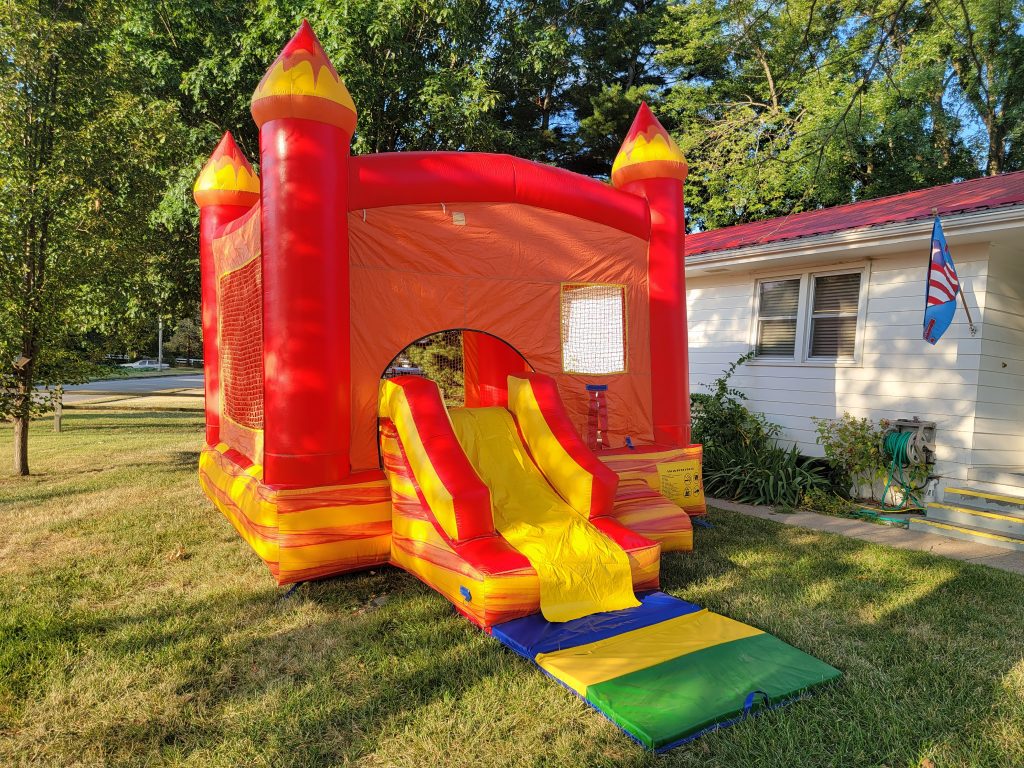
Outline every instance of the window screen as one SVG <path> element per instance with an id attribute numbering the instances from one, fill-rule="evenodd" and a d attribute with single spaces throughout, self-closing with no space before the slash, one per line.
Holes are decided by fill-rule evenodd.
<path id="1" fill-rule="evenodd" d="M 813 277 L 813 295 L 809 358 L 853 359 L 855 352 L 856 336 L 861 276 L 860 272 L 836 275 L 818 276 Z"/>
<path id="2" fill-rule="evenodd" d="M 568 373 L 595 374 L 610 374 L 625 372 L 625 299 L 623 287 L 614 285 L 576 284 L 566 284 L 562 286 L 560 308 L 563 370 Z"/>
<path id="3" fill-rule="evenodd" d="M 794 357 L 795 351 L 797 319 L 799 305 L 800 277 L 780 280 L 762 281 L 759 285 L 756 353 L 757 357 Z"/>

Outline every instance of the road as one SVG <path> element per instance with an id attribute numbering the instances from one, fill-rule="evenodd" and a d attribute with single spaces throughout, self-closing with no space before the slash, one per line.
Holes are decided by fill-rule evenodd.
<path id="1" fill-rule="evenodd" d="M 98 381 L 77 385 L 70 385 L 65 387 L 64 403 L 82 402 L 93 399 L 100 395 L 131 395 L 140 396 L 166 392 L 177 392 L 181 390 L 190 390 L 189 394 L 202 393 L 204 378 L 202 374 L 188 374 L 190 375 L 162 376 Z"/>

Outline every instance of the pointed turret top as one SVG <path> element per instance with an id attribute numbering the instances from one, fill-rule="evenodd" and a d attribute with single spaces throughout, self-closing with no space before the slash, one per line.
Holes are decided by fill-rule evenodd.
<path id="1" fill-rule="evenodd" d="M 289 117 L 305 118 L 339 127 L 351 137 L 355 129 L 357 115 L 354 103 L 344 83 L 339 77 L 308 22 L 303 20 L 298 30 L 266 73 L 254 93 L 251 104 L 252 115 L 259 126 L 273 119 Z"/>
<path id="2" fill-rule="evenodd" d="M 224 135 L 216 148 L 200 172 L 193 189 L 195 201 L 200 207 L 217 204 L 251 206 L 260 199 L 260 183 L 252 167 L 235 142 L 229 130 Z"/>
<path id="3" fill-rule="evenodd" d="M 612 184 L 619 189 L 633 181 L 656 178 L 671 178 L 685 180 L 688 168 L 684 155 L 645 103 L 642 103 L 614 161 L 611 174 Z"/>

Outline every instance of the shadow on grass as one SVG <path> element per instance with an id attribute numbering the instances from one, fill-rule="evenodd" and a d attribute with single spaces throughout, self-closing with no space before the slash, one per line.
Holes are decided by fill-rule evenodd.
<path id="1" fill-rule="evenodd" d="M 86 743 L 103 745 L 109 755 L 130 760 L 143 752 L 171 747 L 186 754 L 252 734 L 271 751 L 260 750 L 274 763 L 333 764 L 370 752 L 382 726 L 408 718 L 439 699 L 457 699 L 483 678 L 502 673 L 502 649 L 455 615 L 447 603 L 407 575 L 390 569 L 373 575 L 363 574 L 303 587 L 295 597 L 281 602 L 280 591 L 236 592 L 129 613 L 73 614 L 55 626 L 37 627 L 22 646 L 26 655 L 50 647 L 56 662 L 69 647 L 116 665 L 143 681 L 157 669 L 178 680 L 172 695 L 184 703 L 184 711 L 155 707 L 112 720 L 87 719 L 81 725 Z M 383 607 L 372 607 L 372 596 L 390 595 Z M 21 679 L 22 696 L 32 682 Z"/>
<path id="2" fill-rule="evenodd" d="M 83 556 L 73 564 L 34 576 L 22 587 L 36 597 L 29 604 L 16 589 L 0 597 L 0 692 L 22 705 L 68 709 L 70 737 L 45 737 L 54 765 L 87 747 L 112 762 L 196 761 L 235 764 L 344 764 L 377 752 L 381 764 L 392 760 L 387 752 L 445 705 L 457 719 L 475 687 L 489 677 L 504 677 L 513 688 L 541 674 L 460 617 L 445 600 L 403 572 L 385 567 L 302 586 L 287 602 L 265 573 L 248 578 L 255 559 L 215 510 L 205 505 L 182 524 L 198 532 L 181 567 L 195 590 L 159 591 L 169 567 L 163 558 L 134 567 Z M 715 511 L 715 529 L 697 531 L 696 552 L 665 555 L 661 569 L 664 590 L 763 629 L 845 671 L 843 679 L 808 700 L 709 736 L 658 761 L 659 765 L 759 765 L 815 766 L 830 765 L 918 765 L 925 756 L 939 765 L 1020 765 L 1024 691 L 1006 684 L 1024 646 L 1023 581 L 1008 573 Z M 102 690 L 90 694 L 102 700 L 139 695 L 141 704 L 129 710 L 95 717 L 73 689 L 64 700 L 58 695 L 65 680 L 78 673 Z M 549 734 L 573 733 L 578 712 L 570 695 L 553 683 L 539 690 L 556 718 L 545 725 Z M 128 473 L 180 474 L 198 461 L 194 451 L 168 451 L 152 461 L 122 465 Z M 180 533 L 160 531 L 169 519 L 115 510 L 139 541 L 150 535 L 169 547 Z M 494 700 L 493 731 L 476 734 L 483 754 L 505 730 L 500 725 L 541 717 Z M 601 745 L 581 739 L 574 751 L 577 766 L 607 763 Z M 545 763 L 546 744 L 538 740 L 523 743 L 520 764 Z M 166 416 L 118 414 L 118 422 L 137 424 Z M 106 568 L 124 568 L 114 587 L 101 584 Z M 624 763 L 646 765 L 649 757 L 630 747 Z M 7 725 L 0 694 L 0 729 Z M 161 698 L 144 698 L 149 685 Z"/>
<path id="3" fill-rule="evenodd" d="M 771 723 L 753 722 L 706 740 L 727 753 L 752 755 L 758 742 L 763 749 L 769 742 L 779 765 L 861 764 L 914 765 L 927 758 L 939 764 L 1020 765 L 1024 754 L 1018 741 L 1007 736 L 1024 732 L 1024 689 L 1008 696 L 1005 680 L 1019 662 L 1024 640 L 1024 582 L 1016 575 L 918 552 L 901 550 L 728 513 L 715 513 L 716 529 L 700 532 L 695 554 L 664 558 L 663 587 L 670 592 L 763 629 L 842 670 L 845 676 L 804 703 L 766 716 Z M 770 737 L 780 722 L 793 739 Z"/>
<path id="4" fill-rule="evenodd" d="M 666 557 L 665 589 L 762 628 L 845 671 L 844 679 L 804 702 L 709 737 L 707 745 L 676 751 L 663 764 L 689 764 L 708 749 L 725 764 L 750 764 L 767 751 L 778 757 L 780 765 L 873 764 L 917 764 L 923 757 L 947 755 L 970 764 L 1008 765 L 1007 746 L 990 733 L 1007 700 L 1002 680 L 1018 661 L 1024 642 L 1024 615 L 1013 591 L 1021 586 L 1017 577 L 915 553 L 888 550 L 865 543 L 732 517 L 722 519 L 719 534 L 704 537 L 702 553 Z M 221 691 L 234 707 L 260 710 L 270 696 L 276 704 L 255 718 L 250 727 L 277 728 L 276 743 L 281 755 L 301 748 L 303 765 L 352 760 L 373 751 L 385 735 L 416 721 L 435 701 L 458 700 L 486 676 L 514 674 L 540 674 L 454 614 L 447 603 L 408 576 L 392 571 L 385 574 L 344 577 L 305 587 L 304 603 L 336 609 L 314 623 L 254 639 L 236 657 L 262 656 L 272 660 L 273 673 Z M 336 613 L 362 603 L 381 589 L 392 595 L 385 607 L 347 616 Z M 520 717 L 495 702 L 494 719 Z M 187 736 L 192 743 L 228 735 L 204 732 Z M 580 745 L 581 765 L 598 757 Z M 969 597 L 973 595 L 997 596 L 995 606 Z M 288 725 L 273 724 L 282 711 L 289 713 Z M 552 683 L 550 696 L 569 696 Z M 978 734 L 972 740 L 958 740 L 953 734 Z M 640 763 L 647 758 L 637 751 L 633 756 Z"/>
<path id="5" fill-rule="evenodd" d="M 121 464 L 112 468 L 100 466 L 87 468 L 76 468 L 74 472 L 37 471 L 24 481 L 12 477 L 10 484 L 0 488 L 0 501 L 22 505 L 40 505 L 58 499 L 72 499 L 94 493 L 109 491 L 115 486 L 128 487 L 143 475 L 152 478 L 181 477 L 182 471 L 198 470 L 199 451 L 176 451 L 167 453 L 168 459 L 157 458 L 151 461 L 139 461 Z"/>

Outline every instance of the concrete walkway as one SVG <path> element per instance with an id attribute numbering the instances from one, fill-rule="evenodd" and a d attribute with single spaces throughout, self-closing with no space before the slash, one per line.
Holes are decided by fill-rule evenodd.
<path id="1" fill-rule="evenodd" d="M 1018 552 L 896 527 L 872 523 L 860 520 L 828 516 L 812 512 L 777 513 L 769 507 L 757 506 L 716 499 L 707 498 L 708 506 L 795 526 L 838 534 L 877 544 L 882 544 L 902 549 L 923 551 L 953 559 L 985 565 L 1002 570 L 1024 575 L 1024 552 Z"/>

